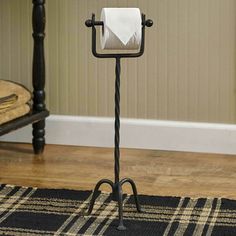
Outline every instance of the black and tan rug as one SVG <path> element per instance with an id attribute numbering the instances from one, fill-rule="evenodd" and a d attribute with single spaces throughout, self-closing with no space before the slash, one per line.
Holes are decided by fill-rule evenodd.
<path id="1" fill-rule="evenodd" d="M 84 217 L 79 214 L 82 210 L 86 209 L 91 195 L 91 191 L 55 190 L 19 187 L 8 185 L 0 185 L 0 235 L 28 235 L 32 236 L 45 235 L 67 235 L 71 236 L 78 235 L 132 235 L 136 236 L 181 235 L 216 235 L 223 236 L 236 235 L 236 201 L 222 198 L 202 198 L 196 199 L 176 197 L 140 196 L 140 202 L 144 213 L 137 213 L 135 207 L 132 196 L 127 196 L 124 201 L 125 205 L 124 217 L 127 228 L 127 232 L 120 232 L 116 230 L 117 223 L 117 208 L 115 203 L 110 201 L 109 195 L 104 193 L 99 195 L 92 215 Z"/>

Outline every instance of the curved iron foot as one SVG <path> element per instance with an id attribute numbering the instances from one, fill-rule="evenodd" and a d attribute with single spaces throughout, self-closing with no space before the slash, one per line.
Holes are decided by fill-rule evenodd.
<path id="1" fill-rule="evenodd" d="M 129 178 L 125 178 L 121 180 L 120 183 L 121 187 L 124 183 L 130 183 L 132 187 L 134 198 L 136 206 L 138 212 L 142 212 L 141 207 L 139 203 L 138 197 L 137 190 L 136 186 L 133 180 Z"/>
<path id="2" fill-rule="evenodd" d="M 101 185 L 104 184 L 109 184 L 113 190 L 113 182 L 111 180 L 105 179 L 103 179 L 99 181 L 96 185 L 94 189 L 92 197 L 90 201 L 89 208 L 87 212 L 85 212 L 85 215 L 90 215 L 93 209 L 96 198 L 96 196 Z"/>
<path id="3" fill-rule="evenodd" d="M 112 198 L 113 200 L 118 202 L 119 218 L 119 224 L 117 228 L 117 230 L 122 231 L 126 230 L 126 227 L 124 226 L 123 219 L 123 196 L 122 185 L 125 183 L 130 183 L 132 187 L 134 197 L 136 206 L 138 212 L 141 212 L 141 208 L 138 200 L 137 189 L 135 184 L 133 180 L 129 178 L 125 178 L 123 179 L 117 183 L 113 183 L 111 180 L 107 179 L 103 179 L 98 182 L 95 187 L 90 202 L 88 210 L 83 214 L 86 215 L 90 215 L 92 212 L 96 198 L 97 198 L 97 194 L 101 185 L 103 184 L 107 184 L 111 186 L 112 190 Z"/>

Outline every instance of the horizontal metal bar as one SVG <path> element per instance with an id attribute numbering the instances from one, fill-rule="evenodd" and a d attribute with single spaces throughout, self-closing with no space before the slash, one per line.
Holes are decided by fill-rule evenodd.
<path id="1" fill-rule="evenodd" d="M 103 21 L 96 21 L 92 24 L 99 26 L 103 26 L 104 25 Z"/>
<path id="2" fill-rule="evenodd" d="M 102 21 L 95 21 L 95 16 L 93 13 L 92 18 L 92 19 L 85 20 L 87 21 L 85 23 L 87 27 L 98 26 L 104 26 L 104 22 Z M 153 25 L 153 21 L 149 19 L 147 20 L 145 20 L 145 17 L 143 13 L 142 16 L 142 26 L 152 27 L 151 26 Z"/>

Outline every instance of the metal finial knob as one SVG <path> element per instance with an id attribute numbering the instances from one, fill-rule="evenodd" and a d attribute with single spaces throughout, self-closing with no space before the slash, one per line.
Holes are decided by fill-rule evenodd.
<path id="1" fill-rule="evenodd" d="M 85 25 L 88 27 L 92 27 L 93 24 L 91 19 L 89 19 L 85 21 Z"/>
<path id="2" fill-rule="evenodd" d="M 153 25 L 153 21 L 150 19 L 146 20 L 145 26 L 146 25 L 147 27 L 151 27 Z"/>

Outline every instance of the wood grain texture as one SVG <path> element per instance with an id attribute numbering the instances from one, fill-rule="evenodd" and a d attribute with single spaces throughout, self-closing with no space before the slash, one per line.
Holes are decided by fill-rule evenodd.
<path id="1" fill-rule="evenodd" d="M 47 22 L 45 47 L 46 65 L 46 83 L 47 105 L 53 114 L 91 116 L 114 116 L 114 60 L 108 60 L 93 58 L 91 51 L 91 31 L 84 25 L 84 21 L 94 12 L 98 18 L 102 7 L 138 7 L 149 17 L 153 19 L 155 25 L 147 31 L 145 55 L 138 59 L 122 60 L 121 93 L 121 114 L 124 117 L 173 120 L 236 123 L 236 95 L 235 90 L 236 62 L 236 0 L 108 0 L 47 0 L 46 5 Z M 31 0 L 0 0 L 0 78 L 9 79 L 22 83 L 30 88 L 31 84 L 32 43 L 31 36 Z"/>
<path id="2" fill-rule="evenodd" d="M 226 197 L 236 199 L 236 156 L 230 155 L 201 154 L 195 153 L 158 151 L 153 150 L 121 149 L 121 176 L 133 178 L 137 185 L 139 193 L 145 194 L 170 196 L 213 197 Z M 88 189 L 93 189 L 97 181 L 102 178 L 113 178 L 113 150 L 109 148 L 97 148 L 65 146 L 47 145 L 44 154 L 40 156 L 34 156 L 31 146 L 27 144 L 20 144 L 0 143 L 0 182 L 10 184 L 51 188 Z M 131 189 L 125 186 L 124 190 L 131 193 Z M 111 191 L 105 187 L 103 190 Z"/>

